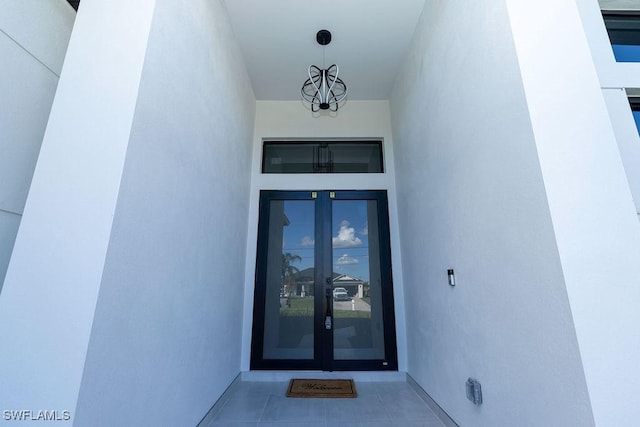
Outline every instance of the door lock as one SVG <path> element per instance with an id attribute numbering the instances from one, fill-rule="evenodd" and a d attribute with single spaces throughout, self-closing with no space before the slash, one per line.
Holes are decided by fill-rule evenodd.
<path id="1" fill-rule="evenodd" d="M 332 318 L 329 314 L 325 319 L 325 329 L 327 330 L 331 330 L 332 328 Z"/>

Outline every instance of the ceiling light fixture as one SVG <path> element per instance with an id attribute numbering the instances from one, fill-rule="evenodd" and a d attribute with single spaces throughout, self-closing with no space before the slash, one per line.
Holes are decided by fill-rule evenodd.
<path id="1" fill-rule="evenodd" d="M 309 78 L 304 83 L 301 89 L 302 98 L 310 104 L 312 112 L 316 112 L 320 110 L 326 110 L 337 111 L 340 102 L 346 99 L 347 92 L 347 88 L 344 82 L 338 76 L 339 68 L 335 63 L 326 69 L 311 64 L 308 69 Z M 323 46 L 323 67 L 324 67 L 324 46 L 328 45 L 331 41 L 331 33 L 327 30 L 319 30 L 316 35 L 317 43 Z"/>

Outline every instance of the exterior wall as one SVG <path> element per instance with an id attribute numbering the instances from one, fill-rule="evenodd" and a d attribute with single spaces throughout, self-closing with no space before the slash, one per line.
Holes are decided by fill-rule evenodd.
<path id="1" fill-rule="evenodd" d="M 612 10 L 640 10 L 640 5 L 636 2 L 627 0 L 599 1 L 600 5 L 595 0 L 578 0 L 577 3 L 589 45 L 611 121 L 616 137 L 630 187 L 636 207 L 636 211 L 640 216 L 640 138 L 630 110 L 625 88 L 638 90 L 640 86 L 640 63 L 617 63 L 615 59 L 601 14 L 601 9 Z"/>
<path id="2" fill-rule="evenodd" d="M 137 94 L 153 7 L 153 1 L 131 3 L 124 0 L 85 3 L 77 15 L 26 203 L 0 300 L 0 333 L 11 345 L 0 346 L 0 401 L 7 410 L 21 409 L 69 411 L 72 420 L 60 424 L 70 424 L 73 420 L 105 258 Z"/>
<path id="3" fill-rule="evenodd" d="M 602 92 L 609 114 L 618 145 L 621 158 L 623 162 L 630 190 L 633 197 L 636 211 L 640 216 L 640 136 L 633 117 L 626 91 L 622 88 L 602 88 Z"/>
<path id="4" fill-rule="evenodd" d="M 640 299 L 640 289 L 637 285 L 640 277 L 640 226 L 617 143 L 600 86 L 598 72 L 575 0 L 547 0 L 531 4 L 524 4 L 516 0 L 508 0 L 508 4 L 516 48 L 554 229 L 594 418 L 597 425 L 608 426 L 631 425 L 640 417 L 634 386 L 628 381 L 629 373 L 635 372 L 640 354 L 637 303 Z"/>
<path id="5" fill-rule="evenodd" d="M 0 293 L 21 218 L 46 125 L 75 16 L 73 9 L 63 0 L 54 0 L 46 2 L 35 0 L 7 1 L 0 3 L 0 56 L 3 62 L 0 83 L 0 97 L 2 101 L 0 117 L 0 193 Z"/>
<path id="6" fill-rule="evenodd" d="M 395 199 L 395 171 L 388 101 L 348 101 L 339 111 L 337 115 L 322 114 L 314 115 L 299 101 L 257 101 L 253 148 L 252 181 L 251 188 L 249 226 L 245 275 L 244 317 L 242 371 L 249 371 L 256 255 L 259 197 L 260 190 L 302 190 L 379 189 L 388 191 L 392 254 L 393 265 L 401 265 L 398 236 L 398 220 Z M 382 138 L 386 173 L 382 174 L 294 174 L 281 175 L 261 173 L 262 139 L 315 139 Z M 404 306 L 401 269 L 396 267 L 393 271 L 399 370 L 406 371 L 406 356 Z"/>
<path id="7" fill-rule="evenodd" d="M 591 54 L 596 67 L 601 86 L 607 88 L 627 87 L 640 88 L 640 63 L 617 63 L 614 56 L 601 14 L 599 3 L 595 0 L 574 0 L 577 5 L 585 34 L 589 43 Z M 618 2 L 601 2 L 603 8 L 616 9 L 610 4 L 617 3 L 626 9 L 639 10 L 640 6 L 636 1 Z"/>
<path id="8" fill-rule="evenodd" d="M 77 425 L 117 425 L 124 420 L 131 425 L 196 425 L 240 371 L 243 293 L 252 141 L 255 99 L 221 1 L 199 0 L 186 2 L 157 0 L 131 133 L 77 409 Z"/>
<path id="9" fill-rule="evenodd" d="M 457 1 L 429 0 L 426 4 L 409 57 L 401 70 L 392 94 L 391 103 L 407 323 L 408 372 L 459 425 L 490 426 L 514 425 L 585 426 L 594 424 L 573 321 L 536 143 L 506 1 L 486 0 L 472 3 Z M 465 398 L 465 381 L 471 376 L 482 383 L 484 403 L 476 407 Z M 456 287 L 448 286 L 447 271 L 455 268 Z M 556 6 L 549 4 L 543 11 L 554 10 Z"/>

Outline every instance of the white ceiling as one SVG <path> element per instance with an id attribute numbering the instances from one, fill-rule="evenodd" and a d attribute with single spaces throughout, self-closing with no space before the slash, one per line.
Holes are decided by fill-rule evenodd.
<path id="1" fill-rule="evenodd" d="M 322 28 L 332 32 L 332 42 L 325 48 L 326 66 L 337 63 L 340 68 L 340 76 L 348 86 L 348 100 L 388 99 L 398 67 L 403 62 L 424 4 L 426 0 L 316 0 L 226 0 L 225 2 L 235 34 L 239 42 L 257 100 L 300 100 L 300 89 L 307 76 L 307 68 L 311 63 L 322 67 L 323 49 L 316 41 L 316 32 Z"/>

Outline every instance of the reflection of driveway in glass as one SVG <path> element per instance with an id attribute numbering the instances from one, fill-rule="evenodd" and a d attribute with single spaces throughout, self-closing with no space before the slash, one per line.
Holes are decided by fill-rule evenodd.
<path id="1" fill-rule="evenodd" d="M 359 298 L 354 296 L 352 299 L 354 302 L 355 307 L 355 311 L 362 311 L 371 312 L 371 306 L 367 303 Z M 348 301 L 334 301 L 333 306 L 334 310 L 353 310 L 352 300 Z"/>

